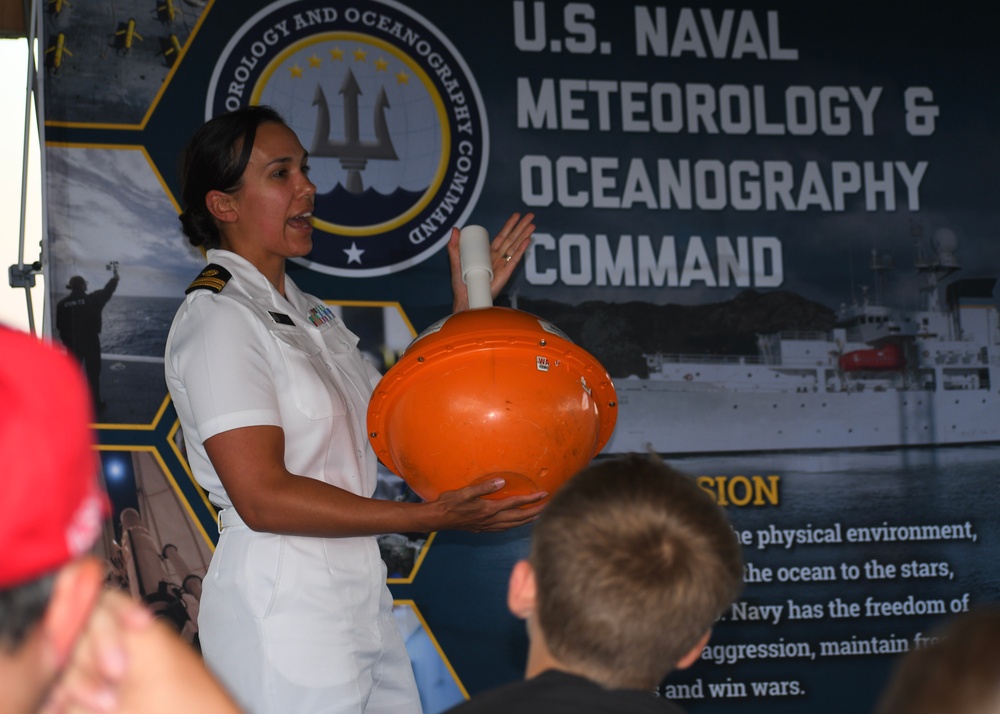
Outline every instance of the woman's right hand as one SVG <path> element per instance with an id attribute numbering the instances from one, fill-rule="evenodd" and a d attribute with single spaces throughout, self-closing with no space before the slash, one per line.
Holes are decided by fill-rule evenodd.
<path id="1" fill-rule="evenodd" d="M 484 498 L 502 489 L 505 484 L 504 478 L 496 478 L 455 490 L 442 493 L 436 500 L 427 505 L 440 509 L 434 520 L 440 523 L 432 530 L 460 530 L 474 532 L 498 532 L 521 526 L 534 521 L 545 506 L 541 501 L 550 495 L 544 491 L 495 499 Z"/>

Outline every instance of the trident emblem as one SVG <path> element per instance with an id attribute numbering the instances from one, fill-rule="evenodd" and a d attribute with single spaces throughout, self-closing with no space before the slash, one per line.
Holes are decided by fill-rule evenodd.
<path id="1" fill-rule="evenodd" d="M 359 118 L 358 97 L 362 92 L 352 72 L 349 68 L 339 91 L 344 97 L 344 141 L 331 141 L 330 134 L 331 128 L 330 109 L 322 87 L 318 85 L 313 104 L 318 107 L 316 127 L 313 144 L 309 154 L 313 156 L 339 158 L 341 165 L 347 172 L 346 189 L 352 193 L 360 193 L 364 190 L 361 174 L 369 159 L 398 160 L 389 132 L 385 114 L 389 104 L 384 88 L 380 88 L 375 104 L 373 115 L 376 142 L 362 142 L 359 137 Z"/>

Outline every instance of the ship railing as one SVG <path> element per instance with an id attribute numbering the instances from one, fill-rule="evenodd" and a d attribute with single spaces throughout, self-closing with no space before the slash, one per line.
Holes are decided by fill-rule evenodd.
<path id="1" fill-rule="evenodd" d="M 825 341 L 829 339 L 828 333 L 823 331 L 782 331 L 772 336 L 777 339 L 789 341 Z"/>
<path id="2" fill-rule="evenodd" d="M 657 353 L 644 355 L 648 366 L 652 368 L 667 364 L 764 364 L 764 360 L 758 355 L 716 355 L 694 354 L 665 354 Z"/>
<path id="3" fill-rule="evenodd" d="M 972 367 L 983 366 L 989 363 L 989 359 L 984 354 L 973 352 L 937 351 L 924 358 L 924 363 L 928 362 L 934 366 L 970 366 Z"/>

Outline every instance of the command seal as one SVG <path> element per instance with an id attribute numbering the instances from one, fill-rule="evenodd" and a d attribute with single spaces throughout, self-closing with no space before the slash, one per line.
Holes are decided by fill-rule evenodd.
<path id="1" fill-rule="evenodd" d="M 423 17 L 392 0 L 367 0 L 363 3 L 310 0 L 279 0 L 252 16 L 231 38 L 214 68 L 206 103 L 206 119 L 251 104 L 267 104 L 279 111 L 310 153 L 311 178 L 317 185 L 312 253 L 295 261 L 312 269 L 337 276 L 370 277 L 397 272 L 427 259 L 447 243 L 452 226 L 462 226 L 473 209 L 483 185 L 488 158 L 488 132 L 481 94 L 466 64 L 447 38 Z"/>

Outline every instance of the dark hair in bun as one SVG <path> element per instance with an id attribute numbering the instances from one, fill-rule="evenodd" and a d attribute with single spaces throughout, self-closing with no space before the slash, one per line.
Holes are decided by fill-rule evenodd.
<path id="1" fill-rule="evenodd" d="M 180 219 L 184 233 L 192 245 L 208 249 L 219 247 L 221 237 L 214 218 L 207 208 L 205 198 L 210 191 L 215 190 L 231 193 L 239 188 L 252 151 L 257 130 L 261 124 L 272 122 L 285 125 L 284 119 L 273 109 L 267 106 L 249 106 L 211 119 L 198 129 L 185 147 L 180 160 L 181 195 L 183 208 Z"/>

